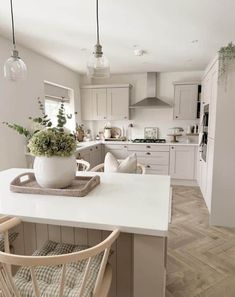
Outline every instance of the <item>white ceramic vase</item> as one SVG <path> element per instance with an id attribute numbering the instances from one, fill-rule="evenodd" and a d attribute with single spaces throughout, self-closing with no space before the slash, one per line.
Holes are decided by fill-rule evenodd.
<path id="1" fill-rule="evenodd" d="M 34 171 L 35 177 L 38 183 L 41 187 L 48 188 L 52 188 L 56 189 L 65 188 L 71 185 L 75 177 L 76 173 L 76 160 L 74 156 L 68 157 L 59 157 L 56 156 L 52 157 L 36 157 L 34 163 Z"/>

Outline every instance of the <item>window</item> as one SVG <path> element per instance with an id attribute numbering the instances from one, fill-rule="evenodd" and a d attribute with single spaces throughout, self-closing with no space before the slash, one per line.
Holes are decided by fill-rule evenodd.
<path id="1" fill-rule="evenodd" d="M 74 114 L 74 101 L 73 94 L 74 94 L 73 90 L 53 84 L 53 83 L 46 82 L 44 83 L 45 105 L 45 111 L 48 116 L 52 121 L 53 126 L 57 126 L 57 115 L 61 102 L 61 100 L 63 97 L 66 114 Z M 66 123 L 65 127 L 71 131 L 75 131 L 75 119 L 73 115 L 72 119 L 67 119 L 67 123 Z"/>

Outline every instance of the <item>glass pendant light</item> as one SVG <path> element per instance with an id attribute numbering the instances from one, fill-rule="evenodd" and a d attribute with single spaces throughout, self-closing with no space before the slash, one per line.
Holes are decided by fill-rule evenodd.
<path id="1" fill-rule="evenodd" d="M 12 0 L 10 0 L 11 12 L 12 35 L 12 38 L 13 48 L 11 57 L 5 62 L 4 67 L 4 77 L 9 80 L 15 81 L 18 80 L 22 80 L 26 78 L 27 72 L 27 68 L 24 62 L 19 56 L 19 54 L 16 48 L 15 34 L 14 23 L 13 7 Z"/>
<path id="2" fill-rule="evenodd" d="M 108 78 L 110 75 L 110 69 L 109 62 L 105 56 L 103 54 L 102 47 L 100 43 L 99 32 L 99 25 L 98 6 L 98 0 L 96 0 L 96 18 L 97 42 L 94 48 L 94 50 L 93 54 L 89 59 L 87 63 L 87 73 L 88 77 L 97 79 L 98 78 Z"/>

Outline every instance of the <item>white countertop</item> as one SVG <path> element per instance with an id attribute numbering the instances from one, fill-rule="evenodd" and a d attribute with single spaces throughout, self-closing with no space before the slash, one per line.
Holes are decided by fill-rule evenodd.
<path id="1" fill-rule="evenodd" d="M 12 193 L 9 189 L 10 183 L 15 177 L 24 172 L 31 171 L 27 169 L 10 169 L 5 171 L 0 172 L 0 213 L 4 215 L 8 215 L 21 217 L 24 221 L 38 223 L 42 223 L 105 230 L 112 230 L 118 227 L 123 232 L 159 236 L 167 236 L 170 204 L 169 200 L 170 192 L 170 177 L 168 176 L 129 174 L 114 173 L 112 174 L 98 173 L 101 177 L 101 184 L 97 187 L 85 197 L 81 198 L 75 197 L 69 197 Z M 89 172 L 87 173 L 79 172 L 80 175 L 95 175 L 96 173 Z"/>
<path id="2" fill-rule="evenodd" d="M 196 143 L 185 143 L 181 142 L 175 143 L 168 142 L 164 143 L 134 143 L 130 141 L 90 141 L 86 142 L 79 142 L 78 144 L 77 151 L 79 151 L 85 148 L 88 148 L 94 146 L 98 144 L 102 144 L 123 145 L 149 145 L 160 146 L 164 145 L 169 146 L 176 146 L 180 145 L 193 146 L 197 146 L 200 144 Z"/>

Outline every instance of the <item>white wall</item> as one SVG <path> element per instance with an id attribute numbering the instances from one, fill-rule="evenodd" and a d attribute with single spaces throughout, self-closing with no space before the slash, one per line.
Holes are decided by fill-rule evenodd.
<path id="1" fill-rule="evenodd" d="M 27 65 L 28 69 L 28 75 L 27 80 L 18 82 L 7 81 L 3 76 L 3 66 L 6 59 L 9 58 L 10 54 L 11 45 L 9 41 L 1 37 L 0 38 L 0 119 L 0 170 L 12 167 L 25 167 L 24 144 L 24 138 L 18 135 L 13 131 L 1 124 L 2 121 L 15 122 L 24 125 L 29 126 L 30 124 L 27 118 L 38 114 L 37 97 L 43 98 L 44 90 L 44 80 L 52 82 L 74 89 L 75 106 L 75 110 L 79 110 L 79 75 L 63 66 L 56 63 L 25 48 L 19 47 L 20 55 Z"/>
<path id="2" fill-rule="evenodd" d="M 130 121 L 125 121 L 113 122 L 112 125 L 126 128 L 129 122 L 134 122 L 133 137 L 136 138 L 143 138 L 144 134 L 144 127 L 159 127 L 160 133 L 159 137 L 165 138 L 167 137 L 168 129 L 172 127 L 179 126 L 186 129 L 188 125 L 193 125 L 198 121 L 185 121 L 173 120 L 173 108 L 168 109 L 154 109 L 150 110 L 142 109 L 131 110 Z M 174 97 L 174 92 L 173 81 L 192 81 L 199 80 L 202 76 L 203 72 L 199 71 L 195 71 L 193 72 L 171 72 L 159 73 L 157 77 L 157 93 L 158 97 L 173 105 Z M 102 80 L 92 81 L 93 84 L 102 84 L 129 83 L 133 85 L 131 96 L 131 104 L 132 104 L 146 97 L 146 80 L 147 76 L 146 73 L 141 73 L 137 74 L 122 74 L 112 75 L 110 79 L 106 80 Z M 94 129 L 96 133 L 102 129 L 105 123 L 106 122 L 95 122 L 91 123 L 85 122 L 86 125 Z M 80 84 L 90 84 L 91 82 L 85 76 L 81 76 Z"/>

